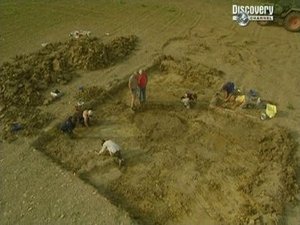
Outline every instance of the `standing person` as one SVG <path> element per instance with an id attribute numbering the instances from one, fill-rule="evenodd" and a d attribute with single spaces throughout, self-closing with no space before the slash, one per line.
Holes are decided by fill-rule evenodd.
<path id="1" fill-rule="evenodd" d="M 146 88 L 148 80 L 148 78 L 147 74 L 144 70 L 140 69 L 139 72 L 138 79 L 139 95 L 140 103 L 143 104 L 146 102 Z"/>
<path id="2" fill-rule="evenodd" d="M 121 147 L 117 144 L 111 140 L 101 140 L 101 143 L 102 147 L 100 151 L 99 150 L 98 155 L 105 153 L 107 151 L 109 152 L 110 156 L 116 157 L 118 160 L 119 167 L 121 167 L 124 160 L 122 157 L 121 152 Z"/>
<path id="3" fill-rule="evenodd" d="M 138 101 L 137 97 L 138 91 L 138 72 L 135 72 L 135 73 L 131 75 L 129 79 L 128 86 L 130 90 L 131 94 L 131 105 L 130 105 L 132 110 L 135 110 L 136 104 L 137 100 Z"/>

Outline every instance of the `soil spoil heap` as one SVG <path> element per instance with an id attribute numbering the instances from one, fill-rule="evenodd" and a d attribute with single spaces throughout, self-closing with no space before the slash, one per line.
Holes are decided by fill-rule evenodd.
<path id="1" fill-rule="evenodd" d="M 50 43 L 38 51 L 27 55 L 18 55 L 9 62 L 3 63 L 0 68 L 0 119 L 3 124 L 8 124 L 15 121 L 26 123 L 30 120 L 32 113 L 32 108 L 43 104 L 45 99 L 43 93 L 55 84 L 66 84 L 71 80 L 76 70 L 94 70 L 104 68 L 112 65 L 129 55 L 135 48 L 137 41 L 137 37 L 133 35 L 125 37 L 118 37 L 107 43 L 103 43 L 98 37 L 91 38 L 85 37 L 77 39 L 71 39 L 65 42 Z M 43 123 L 42 118 L 36 119 L 37 123 Z M 39 111 L 35 108 L 35 116 L 40 115 Z M 49 116 L 40 116 L 45 117 L 49 118 Z"/>

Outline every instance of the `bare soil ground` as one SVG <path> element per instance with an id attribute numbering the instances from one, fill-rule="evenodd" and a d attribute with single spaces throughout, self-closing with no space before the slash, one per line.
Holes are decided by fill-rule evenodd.
<path id="1" fill-rule="evenodd" d="M 172 60 L 165 60 L 159 66 L 169 72 L 151 71 L 151 98 L 142 111 L 133 113 L 124 102 L 129 98 L 127 88 L 118 92 L 96 110 L 99 116 L 90 130 L 78 129 L 77 138 L 72 139 L 50 132 L 41 137 L 36 143 L 36 147 L 90 183 L 115 204 L 125 209 L 142 224 L 168 224 L 178 223 L 184 215 L 192 216 L 198 212 L 194 205 L 200 204 L 213 219 L 223 224 L 247 224 L 251 222 L 273 224 L 280 219 L 284 203 L 290 200 L 298 190 L 295 181 L 294 160 L 295 143 L 286 130 L 277 127 L 273 128 L 247 118 L 209 111 L 205 93 L 200 100 L 200 104 L 192 110 L 185 109 L 178 100 L 178 96 L 191 87 L 206 93 L 206 89 L 216 87 L 223 74 L 214 68 L 207 68 L 202 65 L 186 71 L 186 62 L 176 63 Z M 101 146 L 98 140 L 111 138 L 124 146 L 123 154 L 126 160 L 126 167 L 120 170 L 116 166 L 113 159 L 96 155 Z"/>
<path id="2" fill-rule="evenodd" d="M 188 1 L 168 1 L 92 1 L 84 4 L 80 1 L 53 1 L 47 4 L 38 1 L 14 2 L 2 1 L 1 6 L 1 41 L 1 62 L 16 54 L 31 52 L 40 48 L 40 43 L 65 40 L 69 32 L 75 29 L 90 30 L 105 41 L 120 35 L 136 34 L 140 40 L 138 49 L 124 61 L 106 69 L 92 72 L 83 72 L 67 85 L 56 86 L 67 94 L 61 100 L 39 108 L 54 115 L 56 119 L 46 130 L 42 131 L 37 140 L 22 137 L 13 143 L 0 142 L 1 154 L 1 224 L 84 224 L 265 224 L 299 224 L 299 196 L 297 192 L 299 181 L 298 160 L 299 150 L 295 142 L 299 142 L 299 79 L 296 75 L 300 68 L 298 61 L 300 55 L 299 34 L 290 33 L 279 27 L 260 27 L 253 23 L 242 29 L 230 20 L 231 3 Z M 243 89 L 256 88 L 264 98 L 275 101 L 279 109 L 278 118 L 263 122 L 242 117 L 240 113 L 235 115 L 207 110 L 212 95 L 225 80 L 233 80 Z M 63 120 L 73 109 L 75 93 L 79 85 L 88 86 L 96 85 L 108 89 L 122 86 L 96 108 L 96 117 L 90 129 L 77 128 L 75 139 L 70 139 L 53 130 L 53 125 Z M 125 84 L 129 74 L 141 67 L 151 66 L 160 55 L 171 56 L 148 70 L 150 77 L 148 90 L 149 100 L 144 110 L 133 114 L 128 108 L 129 96 Z M 119 171 L 112 158 L 94 154 L 100 148 L 99 138 L 112 138 L 122 145 L 126 166 Z M 180 104 L 179 98 L 187 89 L 198 92 L 199 102 L 195 109 L 188 111 Z M 33 151 L 32 145 L 43 152 Z"/>

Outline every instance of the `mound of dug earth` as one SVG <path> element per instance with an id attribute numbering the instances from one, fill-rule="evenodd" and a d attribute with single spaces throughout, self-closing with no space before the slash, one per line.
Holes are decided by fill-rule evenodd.
<path id="1" fill-rule="evenodd" d="M 26 121 L 29 116 L 30 107 L 40 106 L 45 100 L 42 93 L 54 84 L 59 83 L 65 84 L 72 79 L 73 75 L 77 69 L 94 70 L 107 67 L 114 64 L 130 54 L 135 48 L 137 41 L 137 37 L 133 35 L 126 37 L 119 37 L 105 44 L 99 38 L 90 38 L 86 37 L 77 39 L 71 39 L 65 42 L 50 43 L 38 51 L 28 55 L 18 55 L 12 61 L 3 63 L 0 68 L 0 121 L 5 124 L 15 121 Z"/>
<path id="2" fill-rule="evenodd" d="M 72 72 L 76 69 L 82 69 L 93 70 L 103 68 L 111 65 L 128 55 L 134 50 L 137 39 L 136 35 L 127 37 L 119 37 L 106 44 L 102 43 L 98 38 L 91 38 L 72 39 L 63 43 L 59 42 L 55 43 L 51 43 L 37 52 L 27 55 L 20 55 L 15 57 L 13 61 L 4 63 L 0 68 L 0 100 L 7 107 L 11 105 L 38 105 L 42 103 L 40 92 L 48 88 L 51 84 L 63 81 L 68 82 L 72 77 Z"/>

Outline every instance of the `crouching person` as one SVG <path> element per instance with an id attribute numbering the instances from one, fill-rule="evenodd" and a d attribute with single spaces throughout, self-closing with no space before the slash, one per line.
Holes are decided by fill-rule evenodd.
<path id="1" fill-rule="evenodd" d="M 83 111 L 79 108 L 81 107 L 75 107 L 76 111 L 74 114 L 74 116 L 76 116 L 79 123 L 80 124 L 83 126 L 88 127 L 90 127 L 90 122 L 93 115 L 93 111 L 91 110 L 83 110 Z"/>
<path id="2" fill-rule="evenodd" d="M 98 152 L 98 155 L 102 154 L 106 152 L 107 152 L 111 155 L 109 156 L 116 157 L 118 160 L 118 164 L 120 168 L 123 165 L 124 161 L 124 160 L 121 154 L 121 147 L 117 144 L 111 140 L 101 140 L 102 149 Z"/>
<path id="3" fill-rule="evenodd" d="M 66 121 L 61 124 L 60 129 L 62 132 L 67 134 L 71 135 L 73 134 L 73 130 L 74 130 L 76 126 L 76 122 L 74 122 L 74 119 L 71 115 Z"/>
<path id="4" fill-rule="evenodd" d="M 227 102 L 231 100 L 231 98 L 233 95 L 236 89 L 236 88 L 234 83 L 229 81 L 229 82 L 224 83 L 221 88 L 220 90 L 221 94 L 222 92 L 224 96 L 224 101 Z"/>
<path id="5" fill-rule="evenodd" d="M 192 92 L 186 92 L 184 96 L 181 97 L 181 101 L 184 105 L 185 107 L 189 109 L 196 104 L 197 96 L 197 94 Z"/>

